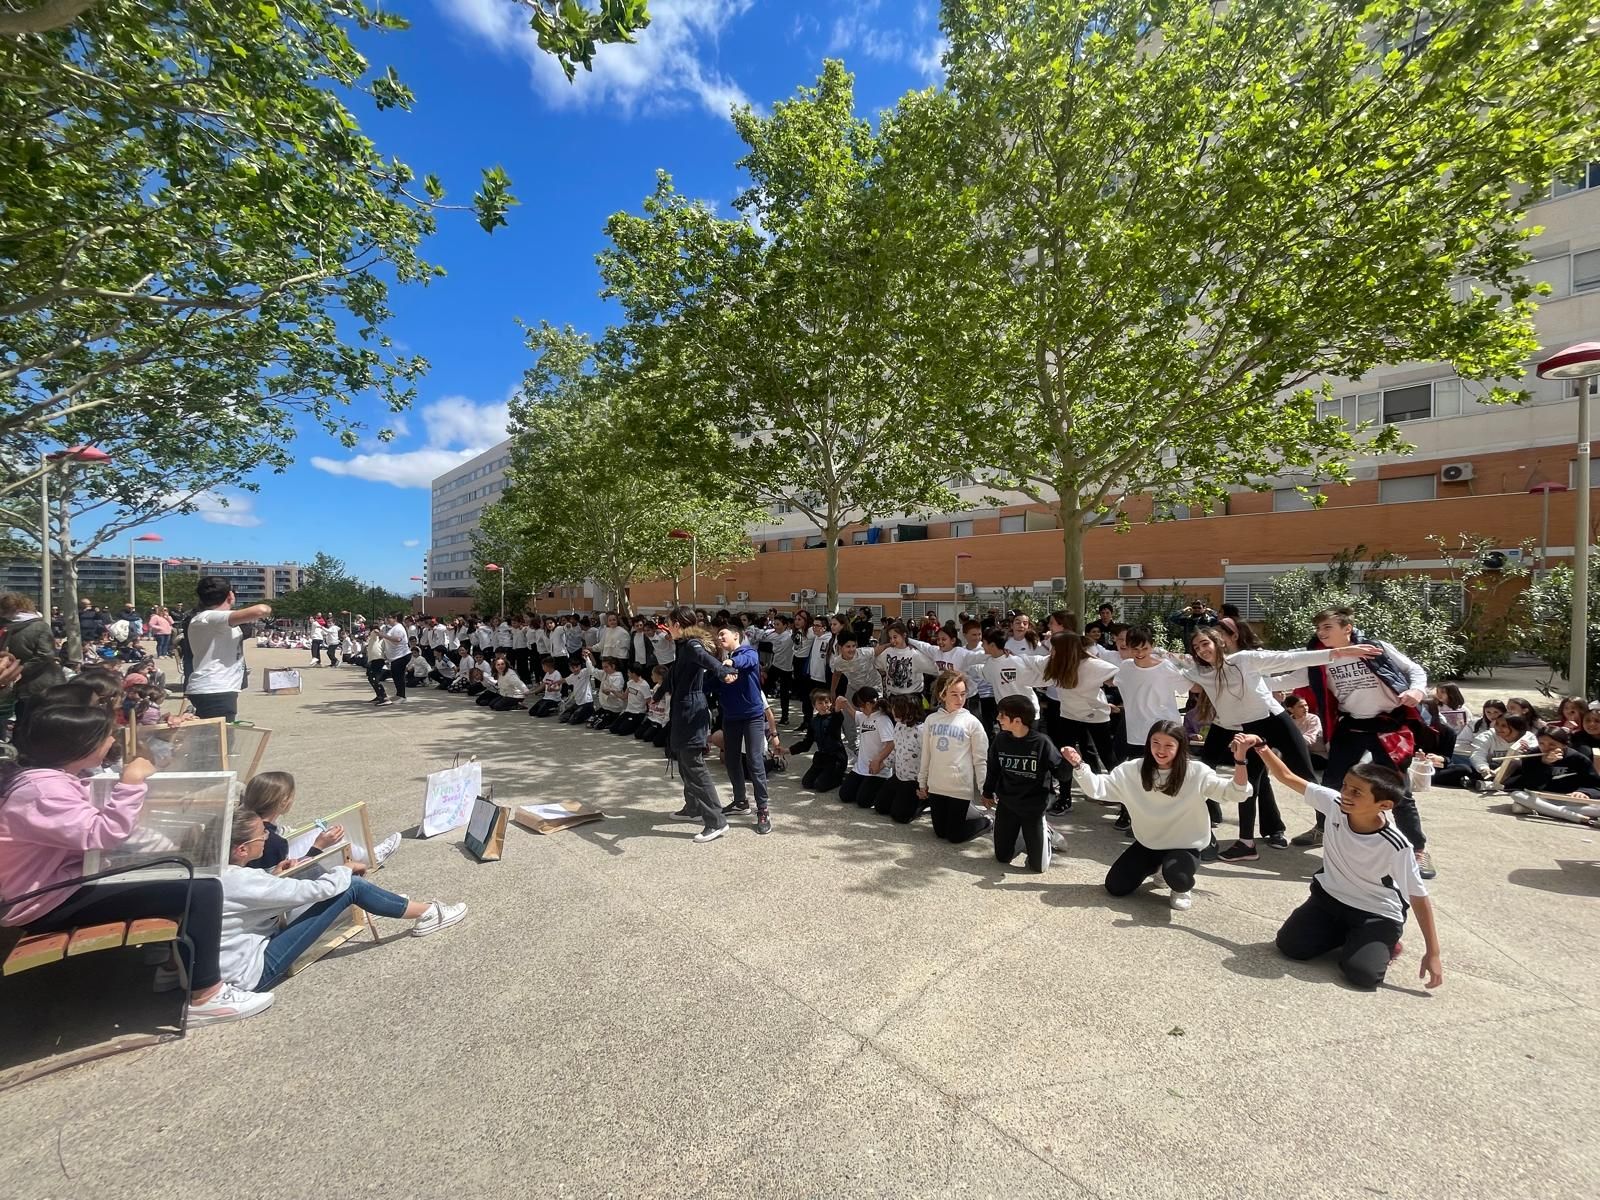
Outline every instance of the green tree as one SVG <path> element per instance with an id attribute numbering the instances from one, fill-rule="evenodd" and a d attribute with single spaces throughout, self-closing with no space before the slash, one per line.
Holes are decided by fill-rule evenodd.
<path id="1" fill-rule="evenodd" d="M 1570 681 L 1570 643 L 1572 628 L 1572 567 L 1570 563 L 1562 563 L 1540 574 L 1528 587 L 1521 600 L 1524 617 L 1522 648 L 1550 669 L 1552 681 L 1555 677 Z M 1589 558 L 1589 612 L 1586 636 L 1587 656 L 1586 680 L 1589 699 L 1600 697 L 1600 601 L 1600 551 L 1591 546 Z"/>
<path id="2" fill-rule="evenodd" d="M 838 543 L 843 527 L 889 514 L 947 507 L 955 501 L 944 482 L 961 468 L 918 442 L 938 416 L 894 353 L 885 314 L 894 303 L 897 249 L 882 236 L 871 181 L 880 145 L 870 125 L 853 114 L 853 79 L 840 62 L 829 60 L 817 82 L 763 116 L 746 107 L 734 113 L 734 124 L 748 151 L 739 162 L 750 183 L 733 203 L 748 221 L 717 219 L 707 206 L 680 196 L 663 173 L 641 216 L 617 213 L 606 227 L 613 245 L 600 256 L 606 296 L 620 300 L 629 321 L 623 329 L 640 390 L 655 397 L 650 420 L 668 457 L 707 464 L 761 505 L 776 505 L 804 516 L 825 540 L 828 608 L 838 606 Z"/>
<path id="3" fill-rule="evenodd" d="M 527 345 L 537 357 L 511 407 L 512 463 L 507 490 L 484 514 L 477 554 L 497 553 L 496 562 L 510 569 L 508 581 L 530 590 L 593 579 L 605 588 L 621 611 L 631 611 L 629 588 L 635 582 L 677 573 L 690 563 L 688 543 L 670 536 L 675 529 L 695 532 L 702 570 L 751 556 L 745 525 L 761 514 L 736 498 L 725 478 L 657 456 L 657 442 L 648 417 L 628 390 L 629 373 L 583 333 L 545 324 L 528 329 Z"/>
<path id="4" fill-rule="evenodd" d="M 398 611 L 410 611 L 410 600 L 377 585 L 361 581 L 350 572 L 345 562 L 324 551 L 318 551 L 309 564 L 302 568 L 300 588 L 271 600 L 275 617 L 302 620 L 318 613 L 334 616 L 342 622 L 347 612 L 352 619 L 357 613 L 370 619 Z"/>
<path id="5" fill-rule="evenodd" d="M 1135 494 L 1152 497 L 1157 520 L 1175 503 L 1206 504 L 1275 476 L 1344 480 L 1352 454 L 1398 449 L 1393 428 L 1362 437 L 1317 410 L 1323 379 L 1358 378 L 1382 362 L 1449 361 L 1465 379 L 1512 379 L 1532 352 L 1533 286 L 1521 276 L 1524 202 L 1556 173 L 1600 149 L 1592 108 L 1600 94 L 1600 53 L 1590 0 L 1441 0 L 1425 9 L 1397 0 L 1350 5 L 1337 0 L 1174 0 L 1154 6 L 1113 0 L 1049 0 L 1013 5 L 944 0 L 949 92 L 909 95 L 883 126 L 885 152 L 878 193 L 908 266 L 893 307 L 911 363 L 957 427 L 971 433 L 974 462 L 1058 511 L 1072 607 L 1081 600 L 1083 530 Z M 1464 300 L 1451 291 L 1462 278 L 1477 283 Z"/>

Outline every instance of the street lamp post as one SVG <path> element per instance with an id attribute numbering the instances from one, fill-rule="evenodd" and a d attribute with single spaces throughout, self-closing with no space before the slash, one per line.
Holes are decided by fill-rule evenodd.
<path id="1" fill-rule="evenodd" d="M 697 535 L 689 530 L 676 529 L 669 532 L 669 538 L 681 540 L 686 539 L 691 542 L 691 607 L 697 608 Z"/>
<path id="2" fill-rule="evenodd" d="M 129 606 L 133 608 L 137 604 L 135 591 L 136 573 L 134 547 L 134 542 L 159 542 L 165 540 L 158 534 L 146 533 L 135 536 L 130 536 L 128 558 L 128 586 Z"/>
<path id="3" fill-rule="evenodd" d="M 63 472 L 70 470 L 73 464 L 92 465 L 110 462 L 110 455 L 91 446 L 83 445 L 41 456 L 40 489 L 41 590 L 40 603 L 42 615 L 48 620 L 51 612 L 52 570 L 52 557 L 50 545 L 49 480 L 53 469 L 52 464 L 61 463 Z M 65 554 L 66 539 L 64 534 L 61 543 Z"/>
<path id="4" fill-rule="evenodd" d="M 426 594 L 424 589 L 420 593 L 421 615 L 426 616 Z M 410 576 L 411 581 L 425 582 L 424 576 Z M 503 587 L 503 576 L 502 578 L 502 589 Z M 503 597 L 502 599 L 502 609 L 503 607 Z"/>
<path id="5" fill-rule="evenodd" d="M 1573 695 L 1587 697 L 1588 572 L 1591 471 L 1589 417 L 1589 380 L 1600 374 L 1600 342 L 1585 342 L 1572 345 L 1539 363 L 1536 370 L 1541 379 L 1578 380 L 1577 410 L 1578 414 L 1574 548 L 1572 575 L 1572 606 L 1568 675 Z"/>
<path id="6" fill-rule="evenodd" d="M 487 571 L 498 573 L 500 578 L 500 620 L 505 620 L 505 569 L 497 564 L 489 563 L 484 565 Z"/>

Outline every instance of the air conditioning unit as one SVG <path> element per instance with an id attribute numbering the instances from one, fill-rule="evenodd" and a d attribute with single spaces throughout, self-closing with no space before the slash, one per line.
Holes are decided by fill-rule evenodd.
<path id="1" fill-rule="evenodd" d="M 801 602 L 803 595 L 801 592 L 792 592 L 789 597 L 790 603 L 797 604 Z"/>
<path id="2" fill-rule="evenodd" d="M 975 595 L 975 585 L 969 582 L 957 582 L 955 591 L 956 597 L 971 597 Z"/>
<path id="3" fill-rule="evenodd" d="M 1474 478 L 1474 464 L 1470 462 L 1446 463 L 1440 469 L 1439 476 L 1440 482 L 1451 483 L 1470 481 Z"/>
<path id="4" fill-rule="evenodd" d="M 747 602 L 750 598 L 750 593 L 746 591 L 740 591 L 736 593 L 736 600 L 740 602 Z"/>
<path id="5" fill-rule="evenodd" d="M 1054 577 L 1051 581 L 1051 591 L 1055 593 L 1065 593 L 1067 586 L 1067 581 L 1065 577 Z"/>
<path id="6" fill-rule="evenodd" d="M 1132 563 L 1134 564 L 1119 564 L 1117 568 L 1117 579 L 1122 580 L 1138 580 L 1144 577 L 1142 564 Z"/>
<path id="7" fill-rule="evenodd" d="M 816 589 L 801 589 L 800 596 L 801 600 L 812 601 L 816 599 L 818 595 Z"/>
<path id="8" fill-rule="evenodd" d="M 910 583 L 903 583 L 899 585 L 899 594 L 904 597 L 916 596 L 917 592 L 917 585 Z"/>

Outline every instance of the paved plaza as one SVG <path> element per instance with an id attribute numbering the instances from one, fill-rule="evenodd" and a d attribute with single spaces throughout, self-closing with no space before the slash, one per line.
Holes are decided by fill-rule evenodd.
<path id="1" fill-rule="evenodd" d="M 1434 884 L 1447 982 L 1430 995 L 1415 981 L 1422 939 L 1410 926 L 1405 954 L 1377 995 L 1346 990 L 1330 964 L 1288 964 L 1271 947 L 1274 930 L 1305 895 L 1317 852 L 1266 850 L 1258 863 L 1203 868 L 1192 911 L 1170 912 L 1164 890 L 1111 900 L 1099 881 L 1124 844 L 1106 810 L 1080 802 L 1062 822 L 1069 844 L 1043 878 L 998 867 L 987 839 L 957 849 L 933 840 L 926 817 L 908 828 L 800 791 L 796 770 L 774 783 L 774 835 L 758 838 L 745 817 L 723 841 L 696 847 L 662 757 L 631 740 L 488 711 L 429 689 L 404 706 L 373 710 L 361 671 L 305 670 L 302 696 L 244 696 L 241 715 L 275 730 L 265 766 L 296 773 L 298 819 L 366 798 L 377 834 L 407 830 L 402 850 L 375 879 L 395 891 L 469 902 L 466 922 L 432 939 L 403 938 L 404 923 L 380 920 L 384 944 L 351 943 L 281 987 L 267 1015 L 52 1076 L 0 1095 L 0 1197 L 398 1197 L 1001 1197 L 1518 1197 L 1587 1200 L 1600 1193 L 1600 1144 L 1593 1117 L 1600 1036 L 1600 848 L 1595 831 L 1509 816 L 1503 800 L 1435 790 L 1420 799 L 1440 873 Z M 603 806 L 611 820 L 546 838 L 512 827 L 501 863 L 472 862 L 456 834 L 415 841 L 424 773 L 475 752 L 498 800 L 581 799 Z M 253 671 L 300 662 L 301 653 L 251 651 Z M 1291 833 L 1306 826 L 1309 810 L 1290 797 Z M 61 982 L 95 980 L 75 963 L 59 969 Z"/>

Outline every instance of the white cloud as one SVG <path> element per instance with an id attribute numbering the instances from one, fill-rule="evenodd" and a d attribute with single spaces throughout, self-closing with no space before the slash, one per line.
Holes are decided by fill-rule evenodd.
<path id="1" fill-rule="evenodd" d="M 943 78 L 944 70 L 940 59 L 948 45 L 947 39 L 937 30 L 937 13 L 931 4 L 918 2 L 913 8 L 909 28 L 895 30 L 878 27 L 873 20 L 881 6 L 881 0 L 860 0 L 852 12 L 834 19 L 831 31 L 829 51 L 835 55 L 854 50 L 875 61 L 908 64 L 931 83 Z"/>
<path id="2" fill-rule="evenodd" d="M 595 54 L 593 72 L 580 70 L 570 84 L 557 62 L 539 48 L 524 9 L 506 0 L 434 0 L 447 17 L 501 53 L 522 58 L 530 68 L 534 89 L 550 107 L 571 109 L 612 104 L 629 115 L 647 104 L 657 110 L 696 104 L 716 116 L 727 117 L 731 107 L 748 101 L 738 84 L 706 62 L 723 29 L 750 9 L 755 0 L 652 0 L 650 25 L 635 35 L 635 44 L 601 45 Z"/>
<path id="3" fill-rule="evenodd" d="M 406 548 L 415 548 L 421 545 L 420 539 L 411 538 L 413 539 L 406 539 L 402 542 L 402 546 Z"/>
<path id="4" fill-rule="evenodd" d="M 254 501 L 252 497 L 242 494 L 226 495 L 218 491 L 207 490 L 186 499 L 200 519 L 208 523 L 241 528 L 253 528 L 263 524 L 263 519 L 253 511 Z M 168 498 L 174 505 L 184 502 L 185 498 L 179 493 L 173 493 Z"/>
<path id="5" fill-rule="evenodd" d="M 329 474 L 383 483 L 402 488 L 428 488 L 434 479 L 506 439 L 510 410 L 507 401 L 479 405 L 462 395 L 450 395 L 423 407 L 419 412 L 426 434 L 424 447 L 398 452 L 361 447 L 364 451 L 344 460 L 314 455 L 311 465 Z"/>

